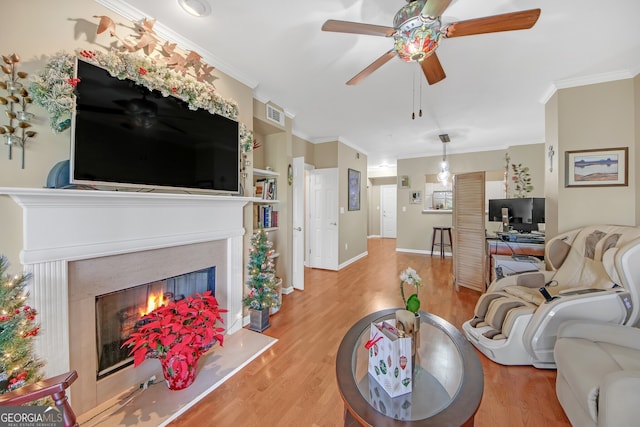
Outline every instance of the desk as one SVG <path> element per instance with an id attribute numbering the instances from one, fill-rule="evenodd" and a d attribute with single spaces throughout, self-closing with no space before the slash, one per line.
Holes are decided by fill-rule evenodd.
<path id="1" fill-rule="evenodd" d="M 545 243 L 528 243 L 505 241 L 497 238 L 487 237 L 486 241 L 487 245 L 487 252 L 485 274 L 486 287 L 494 280 L 493 267 L 493 255 L 508 255 L 519 254 L 530 255 L 542 258 L 544 257 Z"/>
<path id="2" fill-rule="evenodd" d="M 376 388 L 376 380 L 368 375 L 368 352 L 364 347 L 370 336 L 370 323 L 394 318 L 396 309 L 387 309 L 368 315 L 360 320 L 348 330 L 339 347 L 336 358 L 336 372 L 339 389 L 345 406 L 345 427 L 357 424 L 372 426 L 472 426 L 475 414 L 479 406 L 483 392 L 483 369 L 477 353 L 461 332 L 448 322 L 433 314 L 420 312 L 420 336 L 416 358 L 417 364 L 412 393 L 405 394 L 392 399 L 385 392 Z M 396 404 L 401 411 L 392 410 Z"/>

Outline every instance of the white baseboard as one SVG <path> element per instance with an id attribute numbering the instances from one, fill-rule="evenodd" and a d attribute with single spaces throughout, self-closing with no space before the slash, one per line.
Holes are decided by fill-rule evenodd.
<path id="1" fill-rule="evenodd" d="M 285 295 L 289 294 L 294 292 L 294 290 L 293 286 L 289 286 L 285 288 L 282 288 L 282 294 Z"/>
<path id="2" fill-rule="evenodd" d="M 401 252 L 410 253 L 421 254 L 438 256 L 440 255 L 440 251 L 434 251 L 433 253 L 429 250 L 408 249 L 404 248 L 396 248 L 396 252 Z M 452 257 L 452 253 L 450 252 L 445 252 L 445 257 Z"/>
<path id="3" fill-rule="evenodd" d="M 338 270 L 342 269 L 343 268 L 368 255 L 368 251 L 366 251 L 354 257 L 343 263 L 338 266 Z"/>

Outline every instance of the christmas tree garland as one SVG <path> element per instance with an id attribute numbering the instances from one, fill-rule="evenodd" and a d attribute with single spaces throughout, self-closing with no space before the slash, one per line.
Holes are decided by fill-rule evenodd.
<path id="1" fill-rule="evenodd" d="M 157 64 L 149 57 L 141 54 L 130 54 L 112 51 L 106 52 L 83 50 L 78 53 L 83 59 L 108 71 L 110 75 L 121 80 L 128 79 L 151 90 L 158 90 L 165 96 L 174 96 L 186 102 L 191 110 L 196 110 L 201 108 L 213 114 L 218 114 L 237 121 L 238 113 L 237 101 L 228 100 L 217 94 L 211 84 L 176 72 L 165 66 Z M 52 57 L 41 71 L 35 75 L 28 89 L 35 103 L 46 109 L 50 115 L 50 126 L 55 133 L 59 133 L 69 128 L 74 107 L 74 88 L 80 81 L 73 76 L 76 55 L 60 52 Z M 240 139 L 243 152 L 251 151 L 253 144 L 253 132 L 240 122 Z"/>

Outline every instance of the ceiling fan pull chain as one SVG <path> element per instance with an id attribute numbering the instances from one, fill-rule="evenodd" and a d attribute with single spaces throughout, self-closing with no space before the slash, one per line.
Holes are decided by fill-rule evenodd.
<path id="1" fill-rule="evenodd" d="M 415 71 L 412 80 L 412 120 L 415 120 Z"/>
<path id="2" fill-rule="evenodd" d="M 419 112 L 419 117 L 422 117 L 422 85 L 419 81 L 420 88 L 419 89 L 419 101 L 420 105 Z"/>

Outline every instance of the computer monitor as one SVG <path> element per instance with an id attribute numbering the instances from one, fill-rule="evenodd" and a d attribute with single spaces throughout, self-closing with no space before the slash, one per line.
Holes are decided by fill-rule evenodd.
<path id="1" fill-rule="evenodd" d="M 545 222 L 545 198 L 512 198 L 510 199 L 489 199 L 488 220 L 502 222 L 505 227 L 503 231 L 513 230 L 521 232 L 529 232 L 538 230 L 538 224 Z"/>

